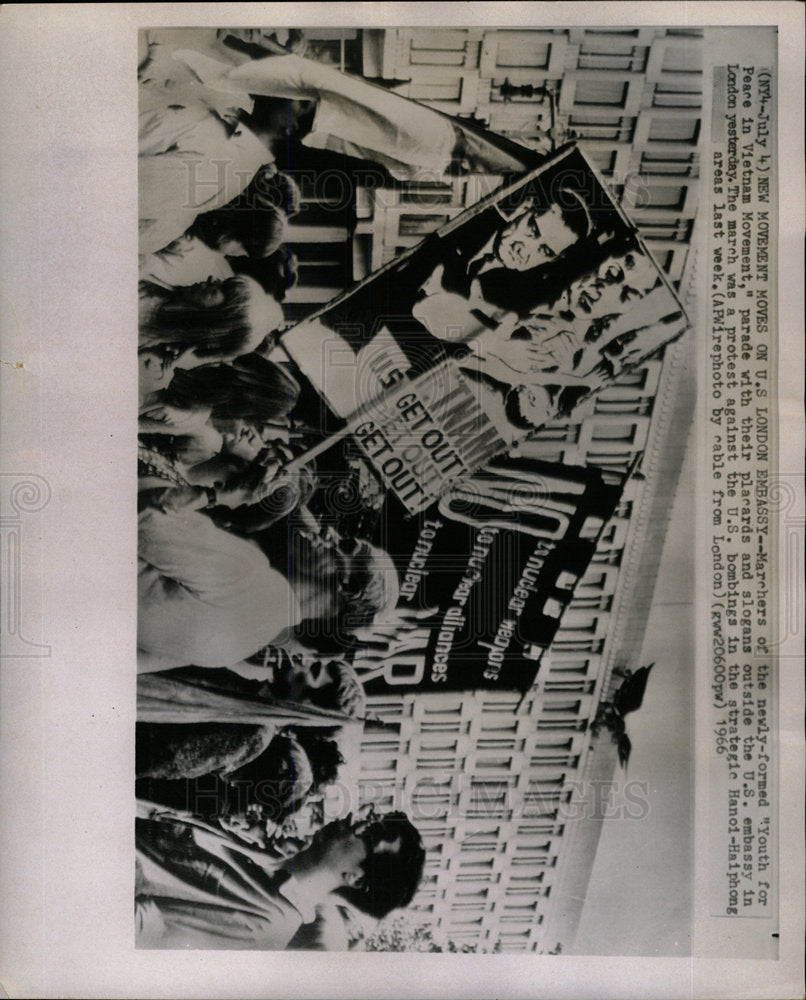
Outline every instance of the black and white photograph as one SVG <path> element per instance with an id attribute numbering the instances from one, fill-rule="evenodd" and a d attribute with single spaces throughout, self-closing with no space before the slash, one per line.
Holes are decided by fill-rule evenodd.
<path id="1" fill-rule="evenodd" d="M 28 193 L 87 156 L 82 183 L 46 196 L 115 244 L 113 257 L 43 208 L 29 222 L 46 269 L 30 298 L 18 298 L 20 264 L 6 245 L 4 380 L 17 411 L 2 472 L 4 757 L 34 774 L 24 796 L 3 796 L 13 823 L 33 822 L 42 857 L 14 889 L 25 846 L 12 837 L 1 875 L 33 936 L 10 931 L 11 996 L 108 995 L 312 995 L 314 976 L 346 995 L 407 995 L 433 981 L 432 995 L 719 995 L 718 970 L 749 962 L 748 998 L 799 988 L 792 963 L 803 919 L 787 873 L 802 854 L 796 701 L 802 697 L 802 594 L 796 549 L 802 534 L 802 481 L 785 434 L 802 346 L 794 300 L 778 288 L 803 262 L 790 237 L 804 206 L 785 203 L 803 168 L 785 173 L 783 81 L 790 80 L 792 10 L 764 19 L 707 5 L 623 5 L 622 24 L 587 4 L 519 5 L 499 19 L 474 3 L 461 15 L 407 5 L 164 5 L 97 5 L 78 4 L 72 32 L 97 44 L 107 17 L 115 50 L 91 70 L 95 99 L 103 102 L 105 64 L 110 102 L 126 111 L 115 130 L 81 106 L 78 129 L 34 130 L 3 156 Z M 68 9 L 40 17 L 41 42 L 9 63 L 24 77 L 26 58 L 41 68 L 26 116 L 48 105 L 59 52 L 51 47 Z M 60 905 L 69 935 L 93 934 L 128 971 L 122 980 L 66 945 L 51 951 Z M 87 295 L 70 276 L 97 255 L 99 280 Z M 60 824 L 82 847 L 58 861 Z M 24 420 L 49 457 L 26 447 Z M 4 219 L 19 215 L 4 188 Z M 93 217 L 93 190 L 109 209 Z"/>
<path id="2" fill-rule="evenodd" d="M 615 31 L 290 29 L 143 30 L 138 51 L 140 315 L 136 934 L 140 947 L 549 952 L 608 949 L 608 933 L 590 927 L 585 898 L 602 878 L 594 870 L 608 815 L 646 831 L 657 822 L 646 775 L 664 774 L 676 813 L 660 835 L 670 869 L 682 884 L 691 876 L 689 806 L 692 732 L 684 661 L 693 654 L 692 616 L 682 603 L 676 642 L 656 652 L 647 633 L 669 520 L 691 487 L 681 476 L 694 410 L 689 323 L 682 300 L 690 296 L 700 161 L 703 31 Z M 678 889 L 667 906 L 637 907 L 648 948 L 684 955 L 690 945 L 691 895 Z M 627 196 L 604 180 L 620 156 L 640 167 L 642 188 Z M 635 721 L 659 712 L 672 730 L 638 740 Z M 637 145 L 635 116 L 651 91 L 652 131 Z M 550 67 L 565 64 L 578 51 L 572 94 Z M 691 587 L 692 560 L 682 557 L 674 571 Z"/>

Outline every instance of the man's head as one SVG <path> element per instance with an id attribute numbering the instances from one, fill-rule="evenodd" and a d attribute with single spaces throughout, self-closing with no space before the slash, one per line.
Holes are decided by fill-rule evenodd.
<path id="1" fill-rule="evenodd" d="M 339 772 L 339 768 L 345 761 L 337 742 L 310 731 L 310 727 L 301 726 L 296 729 L 296 741 L 301 745 L 309 761 L 313 774 L 314 791 L 320 791 L 326 786 L 336 781 Z"/>
<path id="2" fill-rule="evenodd" d="M 254 103 L 250 114 L 242 116 L 248 127 L 265 143 L 270 146 L 284 138 L 306 133 L 316 105 L 313 100 L 299 100 L 260 95 L 251 95 Z"/>
<path id="3" fill-rule="evenodd" d="M 313 660 L 299 656 L 292 656 L 284 653 L 275 666 L 272 690 L 276 697 L 295 702 L 306 702 L 326 710 L 337 711 L 352 717 L 364 717 L 366 710 L 366 699 L 363 687 L 354 668 L 343 660 Z"/>
<path id="4" fill-rule="evenodd" d="M 318 831 L 306 853 L 305 864 L 330 874 L 339 887 L 336 892 L 359 909 L 379 919 L 395 909 L 409 904 L 421 880 L 425 861 L 425 851 L 420 834 L 402 812 L 393 812 L 374 820 L 353 822 L 352 817 L 331 823 Z"/>
<path id="5" fill-rule="evenodd" d="M 227 207 L 199 215 L 190 231 L 209 247 L 228 257 L 246 257 L 255 260 L 271 256 L 286 242 L 288 234 L 286 213 L 280 205 L 268 204 L 252 210 Z"/>
<path id="6" fill-rule="evenodd" d="M 505 411 L 507 418 L 512 425 L 520 430 L 532 431 L 541 427 L 549 420 L 556 415 L 550 394 L 544 386 L 534 385 L 515 387 L 507 393 L 505 404 Z M 550 381 L 550 375 L 546 379 Z"/>
<path id="7" fill-rule="evenodd" d="M 221 434 L 222 445 L 221 452 L 239 459 L 246 463 L 253 462 L 263 450 L 271 445 L 270 432 L 265 430 L 262 425 L 251 421 L 236 417 L 216 420 L 214 425 Z"/>
<path id="8" fill-rule="evenodd" d="M 396 569 L 388 553 L 364 540 L 340 538 L 334 531 L 323 536 L 297 529 L 292 540 L 292 556 L 289 568 L 289 580 L 302 609 L 302 618 L 323 621 L 339 618 L 349 630 L 371 623 L 377 613 L 395 606 L 399 593 L 399 583 Z"/>
<path id="9" fill-rule="evenodd" d="M 222 280 L 212 279 L 189 286 L 165 289 L 143 283 L 150 293 L 161 299 L 159 308 L 149 320 L 140 327 L 140 348 L 159 344 L 177 354 L 192 350 L 196 358 L 196 363 L 233 360 L 238 356 L 251 352 L 284 323 L 284 312 L 279 303 L 265 293 L 257 281 L 245 275 L 238 275 Z M 178 367 L 193 367 L 186 363 Z"/>
<path id="10" fill-rule="evenodd" d="M 282 171 L 277 171 L 273 165 L 267 165 L 258 170 L 253 180 L 241 196 L 232 203 L 234 208 L 240 208 L 266 210 L 272 208 L 279 209 L 288 220 L 300 213 L 302 206 L 302 191 L 291 175 Z"/>
<path id="11" fill-rule="evenodd" d="M 660 280 L 653 266 L 644 255 L 636 252 L 630 252 L 621 256 L 608 258 L 596 270 L 572 283 L 567 292 L 568 304 L 575 315 L 587 318 L 598 318 L 611 314 L 623 313 L 633 301 L 643 298 Z"/>
<path id="12" fill-rule="evenodd" d="M 532 204 L 499 232 L 494 252 L 505 268 L 518 271 L 529 271 L 559 257 L 580 239 L 588 235 L 592 229 L 590 216 L 580 196 L 569 190 L 562 190 L 559 203 L 554 201 L 548 209 Z"/>

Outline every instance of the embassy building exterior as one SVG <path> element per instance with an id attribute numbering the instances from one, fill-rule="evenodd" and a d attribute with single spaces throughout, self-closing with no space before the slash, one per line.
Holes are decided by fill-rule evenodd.
<path id="1" fill-rule="evenodd" d="M 590 731 L 599 705 L 612 697 L 627 669 L 639 666 L 667 524 L 682 468 L 695 404 L 691 334 L 580 405 L 569 419 L 548 424 L 519 446 L 525 457 L 629 475 L 615 516 L 609 521 L 529 691 L 388 692 L 369 695 L 369 709 L 387 725 L 365 731 L 356 779 L 360 801 L 409 810 L 423 833 L 428 851 L 424 882 L 414 901 L 414 920 L 432 924 L 434 933 L 483 951 L 544 952 L 572 945 L 603 824 L 616 811 L 640 820 L 646 807 L 638 784 L 627 782 L 609 734 Z M 693 312 L 696 218 L 703 105 L 702 32 L 698 29 L 405 29 L 305 33 L 331 47 L 331 58 L 370 79 L 393 81 L 395 92 L 472 121 L 543 153 L 574 138 L 616 196 L 687 309 Z M 299 281 L 288 297 L 292 314 L 300 318 L 460 213 L 500 183 L 494 176 L 471 174 L 382 190 L 357 187 L 353 232 L 329 224 L 325 194 L 302 190 L 311 211 L 294 220 L 289 239 L 300 260 Z M 350 240 L 353 260 L 345 262 L 344 244 Z"/>

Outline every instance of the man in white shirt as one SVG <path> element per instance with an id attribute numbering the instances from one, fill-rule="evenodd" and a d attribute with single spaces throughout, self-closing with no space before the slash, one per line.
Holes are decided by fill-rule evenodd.
<path id="1" fill-rule="evenodd" d="M 422 876 L 425 854 L 420 834 L 403 813 L 391 813 L 372 821 L 353 822 L 352 816 L 328 824 L 315 834 L 309 846 L 295 855 L 289 864 L 278 869 L 277 862 L 205 824 L 141 805 L 136 830 L 138 868 L 135 903 L 137 945 L 142 948 L 285 949 L 300 928 L 317 920 L 317 906 L 341 897 L 376 919 L 410 903 Z"/>

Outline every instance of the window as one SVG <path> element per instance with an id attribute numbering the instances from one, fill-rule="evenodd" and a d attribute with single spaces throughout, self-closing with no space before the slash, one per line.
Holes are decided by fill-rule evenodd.
<path id="1" fill-rule="evenodd" d="M 558 804 L 561 798 L 559 791 L 550 793 L 527 793 L 524 799 L 524 806 L 523 817 L 535 817 L 550 813 L 555 812 Z"/>
<path id="2" fill-rule="evenodd" d="M 437 705 L 425 704 L 423 708 L 424 714 L 430 716 L 446 716 L 457 717 L 461 715 L 462 709 L 461 699 L 452 703 L 445 704 L 441 702 Z"/>
<path id="3" fill-rule="evenodd" d="M 616 567 L 620 565 L 622 555 L 621 550 L 615 549 L 605 549 L 603 548 L 596 551 L 592 559 L 592 563 L 605 564 Z M 591 651 L 595 652 L 601 652 L 601 649 Z"/>
<path id="4" fill-rule="evenodd" d="M 611 70 L 619 72 L 630 72 L 643 73 L 646 68 L 648 50 L 646 46 L 636 46 L 632 44 L 632 40 L 626 40 L 615 46 L 619 51 L 607 50 L 601 43 L 587 35 L 581 47 L 577 65 L 579 69 L 604 70 Z"/>
<path id="5" fill-rule="evenodd" d="M 679 219 L 666 222 L 662 221 L 643 222 L 640 226 L 641 235 L 650 242 L 655 239 L 664 241 L 689 242 L 691 238 L 693 220 L 687 219 Z M 622 384 L 621 377 L 618 384 Z"/>
<path id="6" fill-rule="evenodd" d="M 653 107 L 684 108 L 702 108 L 702 95 L 698 85 L 684 85 L 670 86 L 658 83 L 655 88 L 652 104 Z"/>
<path id="7" fill-rule="evenodd" d="M 570 114 L 568 120 L 569 127 L 575 131 L 580 139 L 607 141 L 619 143 L 628 143 L 633 141 L 635 129 L 635 120 L 632 116 L 607 118 L 601 115 L 583 114 Z"/>
<path id="8" fill-rule="evenodd" d="M 449 754 L 436 754 L 432 755 L 421 755 L 416 758 L 416 768 L 426 770 L 443 770 L 454 765 L 455 761 L 453 756 Z"/>
<path id="9" fill-rule="evenodd" d="M 538 34 L 521 30 L 513 31 L 499 30 L 494 37 L 497 41 L 496 66 L 501 68 L 512 67 L 516 69 L 548 69 L 552 43 L 545 33 Z"/>
<path id="10" fill-rule="evenodd" d="M 584 732 L 587 727 L 587 720 L 573 720 L 551 719 L 543 718 L 537 720 L 537 729 L 540 731 Z"/>
<path id="11" fill-rule="evenodd" d="M 433 215 L 423 214 L 421 215 L 401 215 L 399 222 L 399 232 L 400 236 L 425 236 L 439 228 L 447 222 L 450 217 L 447 215 Z"/>
<path id="12" fill-rule="evenodd" d="M 541 795 L 545 793 L 549 794 L 553 796 L 556 792 L 564 787 L 566 780 L 566 776 L 564 772 L 553 778 L 534 778 L 530 780 L 527 795 Z"/>
<path id="13" fill-rule="evenodd" d="M 451 906 L 451 913 L 473 912 L 482 914 L 487 910 L 484 901 L 483 901 L 456 901 Z M 471 921 L 475 923 L 477 921 Z"/>
<path id="14" fill-rule="evenodd" d="M 531 903 L 515 904 L 508 903 L 504 904 L 503 910 L 504 914 L 517 919 L 528 919 L 536 910 L 538 906 L 538 900 Z"/>
<path id="15" fill-rule="evenodd" d="M 451 802 L 450 792 L 431 791 L 427 792 L 423 792 L 417 791 L 412 798 L 412 803 L 415 808 L 429 816 L 446 816 Z"/>
<path id="16" fill-rule="evenodd" d="M 555 766 L 576 768 L 579 763 L 579 755 L 575 755 L 544 753 L 542 752 L 531 757 L 530 762 L 530 767 L 544 767 Z"/>
<path id="17" fill-rule="evenodd" d="M 475 778 L 471 778 L 471 789 L 474 796 L 481 800 L 497 801 L 498 799 L 507 795 L 510 785 L 508 781 L 504 780 L 487 780 Z"/>
<path id="18" fill-rule="evenodd" d="M 608 175 L 612 174 L 616 165 L 617 151 L 606 148 L 592 147 L 586 151 L 587 158 L 591 160 L 596 168 L 602 173 Z"/>
<path id="19" fill-rule="evenodd" d="M 692 145 L 698 143 L 701 122 L 699 118 L 691 118 L 667 117 L 661 118 L 655 117 L 651 122 L 648 137 L 649 142 L 658 142 L 669 143 L 684 142 Z"/>
<path id="20" fill-rule="evenodd" d="M 478 852 L 486 854 L 495 853 L 501 853 L 496 843 L 482 842 L 477 842 L 472 840 L 462 842 L 461 849 L 463 854 L 467 853 L 469 854 Z"/>
<path id="21" fill-rule="evenodd" d="M 543 706 L 543 711 L 546 713 L 558 714 L 562 713 L 572 715 L 576 715 L 581 709 L 581 700 L 551 699 L 547 699 Z"/>
<path id="22" fill-rule="evenodd" d="M 455 893 L 455 899 L 469 900 L 473 899 L 480 900 L 486 899 L 489 893 L 489 888 L 478 889 L 458 890 Z"/>
<path id="23" fill-rule="evenodd" d="M 424 842 L 431 842 L 436 841 L 441 843 L 452 840 L 455 834 L 455 828 L 447 825 L 444 821 L 424 820 L 418 819 L 418 828 L 423 836 Z"/>
<path id="24" fill-rule="evenodd" d="M 635 423 L 611 423 L 597 422 L 594 426 L 591 441 L 616 441 L 620 442 L 633 443 L 635 439 L 636 427 Z"/>
<path id="25" fill-rule="evenodd" d="M 479 751 L 497 750 L 514 750 L 519 743 L 522 749 L 523 741 L 517 741 L 513 738 L 482 738 L 477 741 L 477 746 Z"/>
<path id="26" fill-rule="evenodd" d="M 649 198 L 648 203 L 640 205 L 645 209 L 658 209 L 682 211 L 687 197 L 687 188 L 683 186 L 659 185 L 650 184 L 645 186 L 643 194 Z"/>
<path id="27" fill-rule="evenodd" d="M 412 50 L 428 50 L 448 52 L 453 51 L 464 51 L 468 41 L 468 35 L 465 29 L 447 29 L 443 28 L 431 29 L 416 28 L 412 30 L 410 36 Z"/>
<path id="28" fill-rule="evenodd" d="M 502 720 L 488 720 L 482 723 L 481 732 L 504 732 L 516 733 L 518 728 L 518 724 L 517 720 L 504 721 Z"/>
<path id="29" fill-rule="evenodd" d="M 693 173 L 696 167 L 697 159 L 697 154 L 684 150 L 670 150 L 662 153 L 647 151 L 641 154 L 640 172 L 646 174 L 680 174 Z"/>
<path id="30" fill-rule="evenodd" d="M 590 659 L 556 659 L 551 663 L 550 670 L 550 676 L 561 678 L 581 678 L 587 676 L 590 668 Z M 574 604 L 576 604 L 578 598 L 574 598 Z M 584 586 L 590 586 L 593 590 L 594 584 Z M 585 578 L 587 581 L 587 573 Z"/>
<path id="31" fill-rule="evenodd" d="M 387 701 L 373 697 L 371 700 L 372 706 L 372 711 L 386 720 L 389 719 L 402 716 L 404 707 L 403 701 L 399 699 L 391 701 Z M 399 730 L 399 722 L 397 725 Z"/>
<path id="32" fill-rule="evenodd" d="M 554 833 L 554 819 L 557 816 L 556 811 L 540 822 L 521 824 L 516 829 L 517 836 L 530 837 L 528 836 L 551 835 Z M 538 877 L 542 880 L 542 874 Z"/>
<path id="33" fill-rule="evenodd" d="M 492 758 L 486 757 L 477 759 L 476 764 L 476 770 L 484 772 L 499 772 L 508 773 L 512 767 L 512 757 L 510 756 Z"/>
<path id="34" fill-rule="evenodd" d="M 545 461 L 555 463 L 562 463 L 563 459 L 563 451 L 549 446 L 549 443 L 536 440 L 537 436 L 542 432 L 528 433 L 527 439 L 529 446 L 529 452 L 532 457 L 538 457 Z"/>
<path id="35" fill-rule="evenodd" d="M 430 737 L 428 738 L 421 738 L 420 743 L 420 747 L 422 751 L 455 753 L 458 747 L 458 741 L 454 739 Z"/>
<path id="36" fill-rule="evenodd" d="M 451 204 L 453 197 L 453 190 L 442 185 L 431 185 L 422 183 L 407 185 L 406 189 L 400 193 L 400 203 L 404 205 L 429 206 L 444 204 Z"/>
<path id="37" fill-rule="evenodd" d="M 496 843 L 501 831 L 501 827 L 497 825 L 493 825 L 482 829 L 478 827 L 466 834 L 462 843 L 466 843 L 471 839 L 487 840 L 494 845 Z"/>
<path id="38" fill-rule="evenodd" d="M 555 642 L 554 649 L 564 651 L 587 652 L 595 654 L 601 654 L 604 644 L 603 639 L 582 640 L 559 637 Z M 594 556 L 594 561 L 610 561 L 609 557 L 611 553 L 602 553 L 603 558 L 600 560 L 596 560 L 597 552 Z M 619 562 L 622 555 L 620 551 L 615 551 L 611 555 Z"/>
<path id="39" fill-rule="evenodd" d="M 605 80 L 598 78 L 590 80 L 581 76 L 576 82 L 574 101 L 575 106 L 586 105 L 594 105 L 624 108 L 628 90 L 628 84 L 621 79 Z"/>
<path id="40" fill-rule="evenodd" d="M 626 475 L 632 460 L 634 454 L 621 452 L 612 454 L 605 454 L 595 450 L 591 449 L 588 455 L 588 464 L 614 472 Z M 604 544 L 607 540 L 604 535 L 602 541 Z"/>
<path id="41" fill-rule="evenodd" d="M 648 416 L 652 410 L 652 400 L 648 398 L 635 400 L 605 399 L 600 395 L 595 399 L 594 410 L 594 415 L 624 414 L 638 416 Z"/>
<path id="42" fill-rule="evenodd" d="M 520 701 L 520 695 L 516 693 L 504 692 L 498 692 L 497 695 L 492 695 L 486 694 L 482 701 L 482 710 L 486 712 L 498 712 L 506 710 L 514 711 L 517 707 Z"/>
<path id="43" fill-rule="evenodd" d="M 483 860 L 474 858 L 470 860 L 460 860 L 459 867 L 463 869 L 487 870 L 491 870 L 494 864 L 494 859 Z M 457 877 L 462 880 L 462 874 Z"/>
<path id="44" fill-rule="evenodd" d="M 560 441 L 572 444 L 578 442 L 579 430 L 579 426 L 575 424 L 551 424 L 542 428 L 531 436 L 530 434 L 530 441 L 538 442 L 549 441 Z"/>
<path id="45" fill-rule="evenodd" d="M 572 605 L 573 609 L 589 609 L 603 611 L 610 611 L 612 607 L 612 596 L 601 594 L 581 593 L 576 595 L 573 600 Z"/>
<path id="46" fill-rule="evenodd" d="M 639 36 L 639 29 L 609 28 L 596 27 L 585 30 L 585 44 L 595 45 L 598 51 L 623 51 L 626 46 L 631 47 Z"/>
<path id="47" fill-rule="evenodd" d="M 408 95 L 411 99 L 421 101 L 434 101 L 455 102 L 460 100 L 461 92 L 461 77 L 457 76 L 452 80 L 444 81 L 422 82 L 413 81 L 408 87 Z M 452 60 L 450 64 L 455 65 L 462 65 Z M 419 60 L 423 63 L 427 60 Z"/>
<path id="48" fill-rule="evenodd" d="M 511 865 L 516 868 L 525 867 L 527 866 L 532 867 L 542 866 L 543 867 L 549 867 L 548 859 L 542 855 L 529 855 L 520 857 L 516 856 L 511 859 Z M 545 894 L 545 890 L 541 890 L 541 894 Z"/>
<path id="49" fill-rule="evenodd" d="M 573 737 L 565 738 L 561 736 L 537 736 L 535 750 L 539 751 L 545 748 L 554 752 L 564 752 L 568 753 L 572 750 L 574 743 Z"/>
<path id="50" fill-rule="evenodd" d="M 703 70 L 703 57 L 701 47 L 697 45 L 668 45 L 665 50 L 662 66 L 663 73 L 670 73 L 701 74 Z"/>
<path id="51" fill-rule="evenodd" d="M 397 755 L 384 759 L 373 759 L 375 755 L 371 755 L 364 765 L 364 769 L 369 773 L 390 772 L 394 773 L 396 770 L 398 756 Z"/>
<path id="52" fill-rule="evenodd" d="M 512 876 L 510 882 L 505 892 L 506 896 L 515 897 L 532 894 L 540 887 L 546 873 L 542 871 L 537 874 L 525 876 Z"/>

